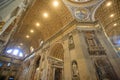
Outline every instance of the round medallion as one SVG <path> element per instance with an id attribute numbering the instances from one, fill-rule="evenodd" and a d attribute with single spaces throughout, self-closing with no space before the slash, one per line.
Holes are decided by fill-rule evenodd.
<path id="1" fill-rule="evenodd" d="M 80 9 L 76 9 L 75 12 L 75 17 L 80 20 L 87 20 L 89 16 L 89 11 L 85 8 L 78 8 Z"/>

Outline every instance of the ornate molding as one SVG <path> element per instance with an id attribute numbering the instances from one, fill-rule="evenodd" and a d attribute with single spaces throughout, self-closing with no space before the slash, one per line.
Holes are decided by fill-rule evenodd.
<path id="1" fill-rule="evenodd" d="M 96 10 L 100 5 L 100 3 L 101 5 L 103 1 L 104 3 L 104 0 L 90 0 L 84 1 L 86 0 L 79 0 L 81 1 L 77 0 L 79 1 L 71 0 L 64 0 L 62 1 L 66 4 L 70 11 L 77 21 L 82 22 L 91 22 L 95 21 L 94 16 Z"/>
<path id="2" fill-rule="evenodd" d="M 80 7 L 85 7 L 92 6 L 92 5 L 97 3 L 99 0 L 89 0 L 85 1 L 85 0 L 84 1 L 80 1 L 70 0 L 63 0 L 64 2 L 65 3 L 71 5 L 69 6 Z"/>

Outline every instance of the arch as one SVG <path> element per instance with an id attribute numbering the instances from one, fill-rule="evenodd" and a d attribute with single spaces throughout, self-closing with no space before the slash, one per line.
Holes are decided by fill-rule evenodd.
<path id="1" fill-rule="evenodd" d="M 55 43 L 50 49 L 50 51 L 49 56 L 63 60 L 64 58 L 64 49 L 62 43 Z"/>

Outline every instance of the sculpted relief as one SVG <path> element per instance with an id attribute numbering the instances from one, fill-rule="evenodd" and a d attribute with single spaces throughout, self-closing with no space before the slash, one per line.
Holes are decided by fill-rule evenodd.
<path id="1" fill-rule="evenodd" d="M 96 73 L 98 80 L 119 80 L 117 76 L 115 70 L 114 72 L 113 66 L 109 60 L 107 56 L 103 45 L 102 46 L 98 38 L 96 33 L 94 32 L 96 31 L 86 31 L 84 32 L 85 34 L 85 38 L 88 48 L 88 52 L 90 55 L 92 60 L 93 60 L 96 72 Z M 103 56 L 104 54 L 104 58 Z"/>
<path id="2" fill-rule="evenodd" d="M 95 67 L 98 79 L 99 80 L 119 80 L 117 77 L 116 73 L 115 72 L 108 59 L 98 58 L 99 59 L 95 59 L 94 62 Z"/>
<path id="3" fill-rule="evenodd" d="M 95 31 L 86 31 L 85 34 L 85 39 L 88 46 L 88 50 L 90 55 L 106 55 L 105 50 L 98 39 L 95 33 Z"/>

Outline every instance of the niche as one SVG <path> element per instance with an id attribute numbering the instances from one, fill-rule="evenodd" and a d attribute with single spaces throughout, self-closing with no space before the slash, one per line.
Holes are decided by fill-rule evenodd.
<path id="1" fill-rule="evenodd" d="M 73 60 L 72 63 L 72 80 L 80 80 L 79 76 L 78 65 L 76 60 Z"/>
<path id="2" fill-rule="evenodd" d="M 72 34 L 69 34 L 69 38 L 68 43 L 70 51 L 71 49 L 75 49 L 73 48 L 75 47 L 73 38 Z"/>

